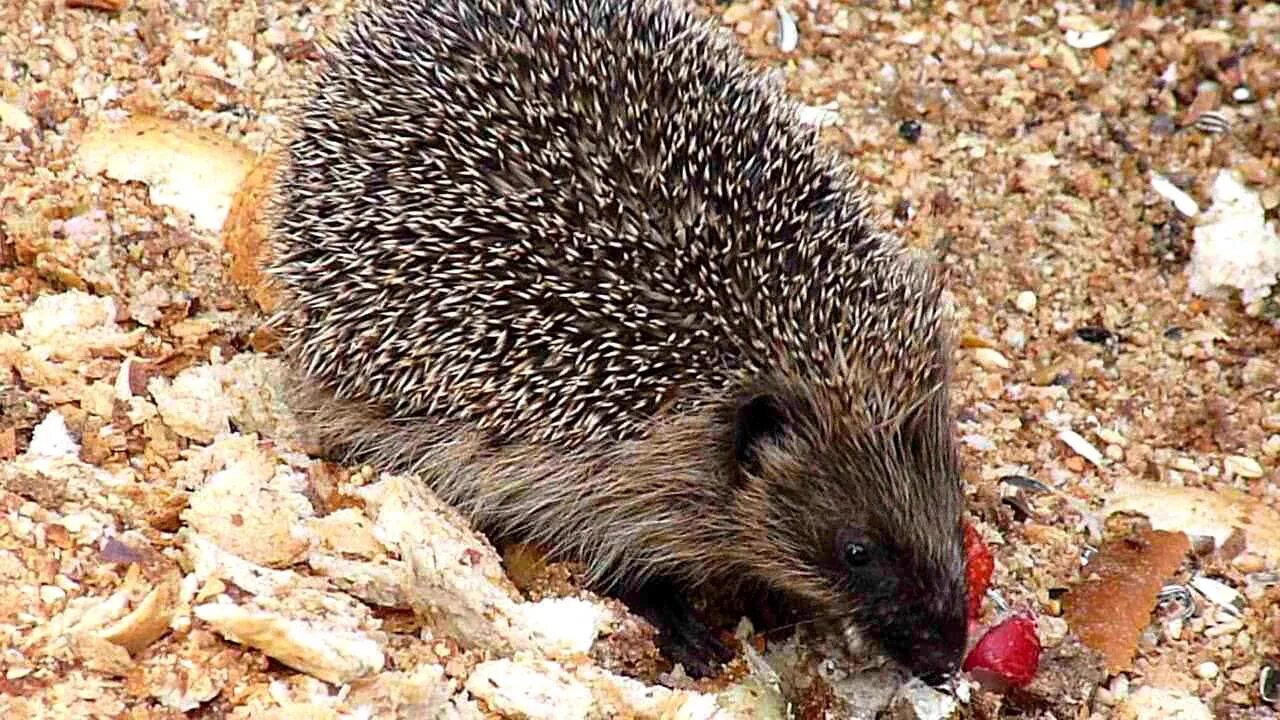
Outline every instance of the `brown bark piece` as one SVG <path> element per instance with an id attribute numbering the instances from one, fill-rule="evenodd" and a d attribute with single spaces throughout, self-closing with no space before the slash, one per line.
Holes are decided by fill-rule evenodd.
<path id="1" fill-rule="evenodd" d="M 1129 670 L 1140 634 L 1150 621 L 1157 594 L 1169 576 L 1177 570 L 1190 547 L 1185 533 L 1143 529 L 1122 537 L 1108 540 L 1086 566 L 1083 579 L 1064 599 L 1064 618 L 1084 644 L 1102 653 L 1110 674 Z"/>

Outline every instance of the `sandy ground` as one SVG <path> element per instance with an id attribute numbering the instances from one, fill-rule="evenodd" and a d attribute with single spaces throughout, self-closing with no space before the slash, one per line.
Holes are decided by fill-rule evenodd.
<path id="1" fill-rule="evenodd" d="M 782 71 L 793 94 L 831 122 L 823 136 L 854 159 L 889 225 L 946 265 L 963 342 L 955 387 L 972 515 L 996 557 L 994 594 L 1011 608 L 1035 610 L 1047 648 L 1097 618 L 1139 617 L 1113 634 L 1136 640 L 1081 698 L 1017 705 L 983 691 L 957 712 L 966 716 L 1152 717 L 1274 717 L 1279 666 L 1280 444 L 1280 310 L 1271 299 L 1191 294 L 1188 267 L 1221 171 L 1233 172 L 1272 223 L 1280 210 L 1280 6 L 1259 2 L 1078 3 L 826 2 L 786 4 L 798 32 L 794 50 L 773 6 L 758 2 L 710 6 L 763 68 Z M 228 503 L 199 506 L 218 429 L 255 431 L 265 447 L 288 420 L 252 389 L 254 372 L 270 373 L 260 308 L 229 279 L 225 219 L 231 197 L 275 137 L 315 41 L 338 28 L 345 2 L 120 0 L 118 8 L 17 1 L 0 6 L 0 468 L 0 706 L 6 717 L 169 717 L 187 710 L 212 716 L 321 716 L 319 695 L 334 718 L 347 712 L 322 671 L 302 672 L 235 641 L 191 605 L 226 590 L 192 559 L 188 531 L 207 533 Z M 1072 628 L 1060 616 L 1101 537 L 1089 534 L 1116 508 L 1141 512 L 1156 528 L 1188 536 L 1192 550 L 1154 584 L 1186 592 L 1187 613 L 1150 596 L 1100 593 Z M 434 658 L 442 678 L 463 684 L 481 660 L 401 611 L 350 611 L 401 640 L 397 685 L 364 686 L 359 692 L 409 697 L 410 676 Z M 268 567 L 286 569 L 301 557 L 297 535 L 268 524 L 241 532 L 280 551 L 223 547 Z M 327 464 L 301 471 L 314 521 L 344 506 L 314 488 L 364 482 Z M 55 411 L 77 444 L 59 459 L 56 421 L 36 448 L 55 458 L 32 473 L 34 429 Z M 374 715 L 411 717 L 432 700 L 415 696 Z M 796 704 L 805 717 L 834 716 L 813 692 Z M 111 633 L 85 618 L 114 596 Z M 1195 214 L 1178 209 L 1167 185 L 1196 203 Z M 1119 574 L 1143 578 L 1144 555 Z M 1228 275 L 1241 278 L 1257 266 L 1247 258 Z M 146 617 L 147 600 L 177 610 Z M 473 705 L 497 713 L 497 699 Z M 1002 616 L 995 600 L 985 620 Z"/>

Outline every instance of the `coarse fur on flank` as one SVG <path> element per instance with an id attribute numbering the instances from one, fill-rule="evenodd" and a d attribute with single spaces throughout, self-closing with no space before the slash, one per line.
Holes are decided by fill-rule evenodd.
<path id="1" fill-rule="evenodd" d="M 895 238 L 879 231 L 860 184 L 774 85 L 751 71 L 736 44 L 673 0 L 369 0 L 321 61 L 312 94 L 296 116 L 273 207 L 273 275 L 283 290 L 284 349 L 300 379 L 295 402 L 322 444 L 346 457 L 422 474 L 434 489 L 490 532 L 525 538 L 586 562 L 599 586 L 635 586 L 657 577 L 727 588 L 744 579 L 774 587 L 821 616 L 840 617 L 869 633 L 894 657 L 919 671 L 948 672 L 965 646 L 961 497 L 948 394 L 951 349 L 938 277 Z"/>

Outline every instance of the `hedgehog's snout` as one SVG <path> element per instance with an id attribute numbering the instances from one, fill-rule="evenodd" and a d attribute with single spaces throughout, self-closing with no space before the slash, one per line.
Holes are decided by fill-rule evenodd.
<path id="1" fill-rule="evenodd" d="M 959 670 L 965 647 L 965 628 L 960 629 L 960 638 L 958 643 L 942 638 L 935 642 L 927 642 L 921 645 L 916 655 L 908 660 L 908 666 L 921 680 L 930 685 L 939 685 L 946 681 Z M 940 635 L 948 635 L 948 629 L 944 628 Z"/>
<path id="2" fill-rule="evenodd" d="M 877 637 L 888 655 L 926 683 L 936 685 L 944 682 L 958 671 L 967 645 L 967 624 L 963 616 L 955 617 L 929 614 L 921 615 L 905 613 L 886 624 L 870 629 L 872 635 Z"/>
<path id="3" fill-rule="evenodd" d="M 948 593 L 943 596 L 927 597 L 919 595 L 901 597 L 894 601 L 879 603 L 873 608 L 865 608 L 858 619 L 859 630 L 878 645 L 883 652 L 920 679 L 931 685 L 941 684 L 958 671 L 967 648 L 968 625 L 963 602 L 955 603 Z"/>

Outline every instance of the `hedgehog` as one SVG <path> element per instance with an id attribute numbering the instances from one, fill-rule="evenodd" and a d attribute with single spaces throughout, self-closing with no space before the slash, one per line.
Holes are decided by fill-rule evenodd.
<path id="1" fill-rule="evenodd" d="M 590 587 L 634 600 L 658 624 L 663 652 L 705 675 L 733 655 L 698 616 L 689 597 L 759 587 L 776 593 L 807 620 L 873 643 L 909 671 L 935 682 L 954 674 L 967 642 L 961 482 L 948 389 L 953 360 L 944 283 L 939 269 L 885 230 L 858 176 L 802 116 L 779 82 L 755 71 L 734 38 L 679 0 L 369 0 L 325 47 L 287 140 L 272 213 L 270 273 L 283 298 L 278 321 L 299 415 L 330 456 L 416 474 L 491 537 L 519 538 L 586 566 Z"/>

